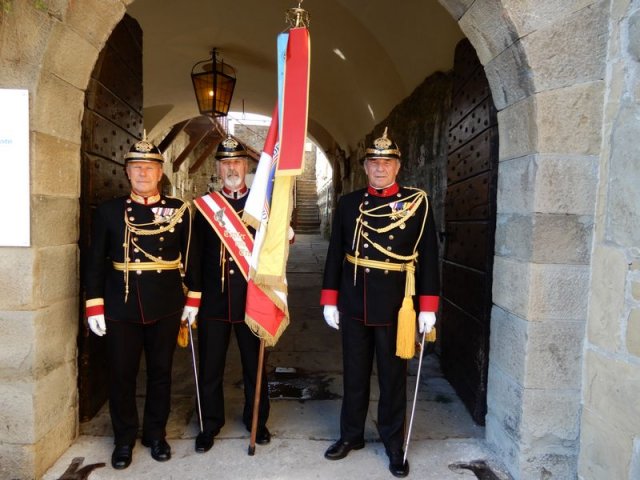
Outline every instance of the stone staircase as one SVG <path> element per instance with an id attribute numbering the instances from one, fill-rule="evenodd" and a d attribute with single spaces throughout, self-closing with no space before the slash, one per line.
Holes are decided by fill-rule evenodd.
<path id="1" fill-rule="evenodd" d="M 305 171 L 303 175 L 297 179 L 296 186 L 296 207 L 294 211 L 294 218 L 296 219 L 295 228 L 296 233 L 303 234 L 320 234 L 320 220 L 317 202 L 318 202 L 315 174 L 309 174 Z"/>

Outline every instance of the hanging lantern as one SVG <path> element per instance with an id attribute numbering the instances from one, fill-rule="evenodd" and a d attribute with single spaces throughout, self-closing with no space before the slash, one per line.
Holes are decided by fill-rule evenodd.
<path id="1" fill-rule="evenodd" d="M 227 115 L 229 110 L 236 82 L 235 69 L 222 61 L 217 61 L 217 50 L 213 49 L 211 53 L 211 58 L 197 62 L 192 68 L 191 76 L 196 97 L 200 114 L 215 117 L 223 117 Z"/>

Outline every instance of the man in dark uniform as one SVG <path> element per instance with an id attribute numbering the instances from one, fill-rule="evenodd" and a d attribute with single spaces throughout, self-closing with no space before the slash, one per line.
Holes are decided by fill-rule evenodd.
<path id="1" fill-rule="evenodd" d="M 242 419 L 248 431 L 251 427 L 258 363 L 260 340 L 245 323 L 245 307 L 247 287 L 248 263 L 250 252 L 248 246 L 253 240 L 254 230 L 249 228 L 242 222 L 241 217 L 249 190 L 245 182 L 248 166 L 248 154 L 244 147 L 233 138 L 228 137 L 218 145 L 215 157 L 218 161 L 218 173 L 223 183 L 222 191 L 209 194 L 195 200 L 196 211 L 192 247 L 192 259 L 187 278 L 187 284 L 192 291 L 201 293 L 201 298 L 188 298 L 183 317 L 192 322 L 198 314 L 199 380 L 203 427 L 195 442 L 195 451 L 201 453 L 207 452 L 213 445 L 215 437 L 225 423 L 223 380 L 227 352 L 232 329 L 235 333 L 241 356 L 245 399 Z M 270 412 L 266 375 L 263 370 L 256 442 L 260 444 L 269 444 L 271 436 L 266 424 Z"/>
<path id="2" fill-rule="evenodd" d="M 90 247 L 86 260 L 86 312 L 90 329 L 98 336 L 106 335 L 109 365 L 109 405 L 114 434 L 115 448 L 112 455 L 112 466 L 117 469 L 127 468 L 130 464 L 139 424 L 136 402 L 136 381 L 142 350 L 145 355 L 147 375 L 146 395 L 142 433 L 142 444 L 150 448 L 152 457 L 158 461 L 168 461 L 172 451 L 165 439 L 165 429 L 170 409 L 171 369 L 184 299 L 181 270 L 187 262 L 191 223 L 188 205 L 178 199 L 160 195 L 158 188 L 164 160 L 159 149 L 145 139 L 134 144 L 125 157 L 125 169 L 131 184 L 131 194 L 108 201 L 98 207 L 93 220 Z"/>
<path id="3" fill-rule="evenodd" d="M 420 332 L 429 332 L 435 323 L 439 297 L 438 255 L 434 222 L 426 193 L 418 189 L 398 186 L 396 179 L 400 166 L 400 150 L 388 137 L 386 129 L 384 135 L 366 149 L 364 167 L 370 186 L 341 197 L 335 213 L 325 268 L 321 300 L 327 325 L 342 331 L 344 389 L 340 423 L 340 439 L 326 451 L 325 458 L 332 460 L 343 459 L 350 451 L 364 448 L 364 430 L 369 401 L 369 390 L 374 352 L 376 357 L 380 394 L 377 420 L 378 430 L 390 461 L 389 469 L 394 476 L 403 477 L 409 473 L 409 463 L 402 461 L 406 414 L 406 361 L 396 355 L 398 316 L 403 300 L 412 306 L 411 296 L 416 294 L 420 313 L 418 320 Z"/>

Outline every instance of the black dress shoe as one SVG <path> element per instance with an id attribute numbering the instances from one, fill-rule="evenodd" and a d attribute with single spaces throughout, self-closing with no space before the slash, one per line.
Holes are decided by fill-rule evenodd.
<path id="1" fill-rule="evenodd" d="M 326 459 L 333 460 L 338 460 L 346 457 L 351 450 L 358 450 L 364 448 L 364 441 L 356 442 L 350 442 L 340 439 L 329 447 L 326 451 L 324 455 Z"/>
<path id="2" fill-rule="evenodd" d="M 150 448 L 152 458 L 158 462 L 162 462 L 170 460 L 171 456 L 171 448 L 164 438 L 159 440 L 143 441 L 143 445 Z"/>
<path id="3" fill-rule="evenodd" d="M 111 464 L 114 469 L 125 469 L 131 464 L 132 458 L 132 453 L 133 447 L 129 445 L 117 445 L 114 449 L 111 459 Z"/>
<path id="4" fill-rule="evenodd" d="M 408 460 L 403 462 L 404 452 L 395 453 L 388 454 L 389 458 L 389 471 L 396 477 L 406 477 L 409 473 L 409 464 Z"/>
<path id="5" fill-rule="evenodd" d="M 269 444 L 271 439 L 271 435 L 267 427 L 263 426 L 264 427 L 258 427 L 256 434 L 256 443 L 260 445 L 264 445 Z"/>
<path id="6" fill-rule="evenodd" d="M 208 432 L 200 432 L 197 437 L 195 441 L 195 451 L 199 453 L 204 453 L 210 450 L 214 443 L 214 438 L 215 434 L 212 432 L 206 431 Z"/>

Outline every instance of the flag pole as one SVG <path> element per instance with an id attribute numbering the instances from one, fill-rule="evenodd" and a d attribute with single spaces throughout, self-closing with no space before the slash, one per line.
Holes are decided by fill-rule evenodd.
<path id="1" fill-rule="evenodd" d="M 252 457 L 255 453 L 255 445 L 257 433 L 257 429 L 261 391 L 263 371 L 265 348 L 265 340 L 261 338 L 260 343 L 258 362 L 256 377 L 256 383 L 253 408 L 250 441 L 248 449 L 248 455 Z"/>

